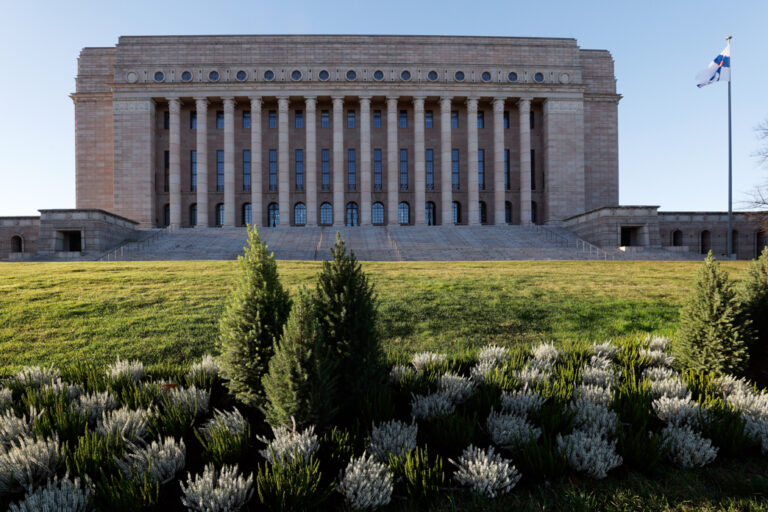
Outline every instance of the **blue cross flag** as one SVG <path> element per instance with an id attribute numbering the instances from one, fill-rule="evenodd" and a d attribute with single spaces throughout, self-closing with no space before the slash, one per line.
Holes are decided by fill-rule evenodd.
<path id="1" fill-rule="evenodd" d="M 698 87 L 700 88 L 715 82 L 721 81 L 730 82 L 730 39 L 725 49 L 710 63 L 708 67 L 697 75 Z"/>

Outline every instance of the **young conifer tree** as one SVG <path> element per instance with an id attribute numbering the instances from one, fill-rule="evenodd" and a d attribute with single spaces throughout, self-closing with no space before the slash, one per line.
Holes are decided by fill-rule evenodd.
<path id="1" fill-rule="evenodd" d="M 709 371 L 719 374 L 726 373 L 739 374 L 743 372 L 748 359 L 746 343 L 746 330 L 742 317 L 738 300 L 726 272 L 722 270 L 710 251 L 698 274 L 697 281 L 681 313 L 677 351 L 678 357 L 683 366 L 694 371 Z"/>
<path id="2" fill-rule="evenodd" d="M 274 343 L 279 337 L 291 306 L 289 295 L 280 283 L 274 256 L 267 251 L 267 246 L 262 243 L 255 227 L 248 227 L 248 246 L 244 248 L 244 255 L 237 257 L 240 269 L 239 281 L 232 293 L 219 322 L 219 346 L 221 354 L 221 369 L 230 391 L 239 401 L 248 406 L 257 407 L 263 404 L 262 379 L 267 370 L 268 363 L 272 355 Z"/>
<path id="3" fill-rule="evenodd" d="M 335 401 L 336 397 L 337 365 L 319 333 L 317 317 L 311 294 L 306 289 L 301 289 L 292 309 L 280 340 L 275 347 L 274 354 L 269 363 L 269 370 L 262 381 L 267 401 L 264 408 L 266 420 L 271 426 L 292 425 L 292 417 L 301 429 L 314 425 L 321 429 L 330 424 L 337 410 Z"/>
<path id="4" fill-rule="evenodd" d="M 768 355 L 768 247 L 765 247 L 758 259 L 751 262 L 747 274 L 740 291 L 740 297 L 744 318 L 750 322 L 750 356 L 762 363 Z M 755 368 L 753 363 L 753 369 L 760 370 Z"/>

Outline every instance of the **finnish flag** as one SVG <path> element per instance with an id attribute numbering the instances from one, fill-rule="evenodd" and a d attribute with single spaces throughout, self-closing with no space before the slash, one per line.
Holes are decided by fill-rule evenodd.
<path id="1" fill-rule="evenodd" d="M 700 88 L 715 82 L 721 81 L 730 82 L 730 39 L 725 49 L 710 63 L 708 67 L 697 75 L 698 87 Z"/>

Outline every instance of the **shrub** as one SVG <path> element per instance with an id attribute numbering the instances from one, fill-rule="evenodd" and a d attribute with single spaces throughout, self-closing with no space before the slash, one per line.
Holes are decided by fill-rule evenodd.
<path id="1" fill-rule="evenodd" d="M 540 365 L 550 367 L 554 365 L 560 355 L 553 343 L 542 343 L 532 348 L 533 360 Z"/>
<path id="2" fill-rule="evenodd" d="M 600 357 L 605 358 L 610 360 L 615 358 L 618 352 L 618 347 L 617 347 L 609 342 L 605 342 L 600 344 L 594 343 L 590 348 L 592 354 L 596 357 Z"/>
<path id="3" fill-rule="evenodd" d="M 393 478 L 386 465 L 376 461 L 372 455 L 368 457 L 365 453 L 359 458 L 354 458 L 350 461 L 345 470 L 338 488 L 345 498 L 350 507 L 357 510 L 374 509 L 389 503 L 393 492 Z"/>
<path id="4" fill-rule="evenodd" d="M 85 483 L 81 486 L 81 481 L 78 477 L 71 481 L 66 474 L 62 479 L 54 478 L 48 481 L 44 487 L 40 487 L 27 493 L 22 501 L 16 504 L 10 504 L 9 512 L 30 512 L 51 511 L 84 512 L 90 510 L 89 499 L 92 493 L 89 485 Z"/>
<path id="5" fill-rule="evenodd" d="M 677 351 L 682 365 L 688 369 L 696 371 L 706 370 L 716 373 L 740 373 L 744 368 L 748 359 L 746 344 L 747 329 L 748 325 L 742 321 L 739 304 L 726 272 L 722 271 L 710 252 L 699 272 L 696 284 L 681 312 L 678 334 L 679 340 Z"/>
<path id="6" fill-rule="evenodd" d="M 718 449 L 712 446 L 711 441 L 702 437 L 700 434 L 694 431 L 689 426 L 679 426 L 669 425 L 661 432 L 665 439 L 663 445 L 667 458 L 678 465 L 689 468 L 699 466 L 703 466 L 713 461 L 716 457 Z"/>
<path id="7" fill-rule="evenodd" d="M 739 411 L 718 398 L 706 403 L 706 420 L 699 425 L 699 429 L 704 437 L 712 440 L 713 445 L 717 446 L 721 455 L 728 456 L 739 456 L 753 448 L 753 442 L 746 431 L 746 421 L 742 416 Z"/>
<path id="8" fill-rule="evenodd" d="M 95 510 L 114 512 L 134 512 L 138 510 L 154 510 L 159 501 L 160 489 L 160 482 L 152 480 L 149 474 L 139 475 L 135 469 L 131 469 L 130 473 L 127 477 L 122 474 L 101 474 L 95 485 L 93 504 Z"/>
<path id="9" fill-rule="evenodd" d="M 0 388 L 0 411 L 4 410 L 13 404 L 13 393 L 11 389 L 7 388 Z"/>
<path id="10" fill-rule="evenodd" d="M 274 350 L 274 355 L 269 362 L 269 369 L 263 380 L 263 385 L 266 398 L 265 411 L 266 421 L 273 426 L 288 424 L 294 419 L 299 427 L 305 427 L 311 425 L 325 426 L 331 422 L 338 409 L 336 405 L 337 366 L 330 351 L 320 335 L 316 309 L 310 295 L 302 288 L 292 309 L 282 335 Z"/>
<path id="11" fill-rule="evenodd" d="M 573 419 L 574 430 L 587 434 L 590 437 L 595 437 L 608 438 L 614 434 L 618 423 L 618 417 L 616 413 L 610 410 L 604 405 L 596 404 L 582 400 L 578 400 L 568 405 L 570 409 L 574 414 Z"/>
<path id="12" fill-rule="evenodd" d="M 105 412 L 113 410 L 117 408 L 117 402 L 107 390 L 102 392 L 93 392 L 80 395 L 76 402 L 73 404 L 76 411 L 86 417 L 90 425 L 95 425 Z"/>
<path id="13" fill-rule="evenodd" d="M 617 442 L 618 452 L 622 457 L 625 465 L 639 471 L 649 473 L 654 471 L 658 466 L 663 456 L 664 436 L 649 430 L 649 421 L 636 425 L 623 424 L 617 431 Z"/>
<path id="14" fill-rule="evenodd" d="M 124 454 L 122 459 L 117 460 L 118 465 L 125 476 L 137 475 L 142 481 L 147 475 L 152 482 L 166 483 L 173 479 L 177 473 L 183 469 L 185 464 L 186 448 L 183 439 L 177 442 L 174 438 L 168 437 L 151 443 L 143 447 L 135 445 L 130 445 L 130 452 Z"/>
<path id="15" fill-rule="evenodd" d="M 690 393 L 684 381 L 680 377 L 676 376 L 675 377 L 658 380 L 650 380 L 649 383 L 650 384 L 649 389 L 651 397 L 655 399 L 663 397 L 670 397 L 683 398 L 690 397 Z"/>
<path id="16" fill-rule="evenodd" d="M 566 436 L 557 435 L 557 442 L 560 452 L 566 456 L 570 467 L 577 471 L 584 472 L 594 478 L 599 479 L 605 478 L 610 470 L 622 464 L 622 457 L 616 453 L 616 441 L 610 442 L 602 436 L 588 433 L 577 430 Z"/>
<path id="17" fill-rule="evenodd" d="M 256 438 L 267 445 L 265 449 L 259 452 L 268 462 L 273 464 L 279 461 L 290 460 L 296 459 L 306 461 L 314 454 L 316 453 L 319 447 L 318 438 L 314 431 L 314 426 L 310 426 L 301 432 L 297 433 L 295 423 L 292 431 L 287 426 L 272 427 L 274 438 L 272 441 L 260 436 Z"/>
<path id="18" fill-rule="evenodd" d="M 476 432 L 478 422 L 477 413 L 457 413 L 445 416 L 439 416 L 424 424 L 422 430 L 424 434 L 422 438 L 427 441 L 436 451 L 444 456 L 454 456 L 458 454 L 462 446 L 467 446 L 475 442 Z"/>
<path id="19" fill-rule="evenodd" d="M 34 409 L 29 409 L 34 417 L 32 428 L 35 433 L 38 437 L 46 437 L 55 435 L 61 440 L 63 444 L 68 444 L 75 441 L 83 432 L 86 428 L 88 422 L 87 417 L 65 402 L 63 398 L 59 395 L 54 404 L 45 409 L 41 410 L 39 414 L 34 414 Z"/>
<path id="20" fill-rule="evenodd" d="M 156 382 L 131 382 L 124 385 L 116 385 L 112 382 L 109 386 L 109 389 L 120 405 L 133 409 L 137 409 L 141 408 L 148 409 L 155 405 L 160 394 L 160 385 Z"/>
<path id="21" fill-rule="evenodd" d="M 59 379 L 61 372 L 52 365 L 48 368 L 42 368 L 37 366 L 27 367 L 24 368 L 14 376 L 13 382 L 15 386 L 25 387 L 29 387 L 38 389 L 44 386 L 52 383 Z"/>
<path id="22" fill-rule="evenodd" d="M 281 460 L 272 464 L 266 463 L 259 465 L 256 480 L 256 487 L 259 498 L 266 510 L 292 511 L 297 510 L 311 510 L 316 508 L 333 492 L 333 486 L 323 484 L 319 461 L 313 456 L 305 460 L 298 458 Z"/>
<path id="23" fill-rule="evenodd" d="M 417 420 L 429 420 L 436 417 L 452 414 L 455 410 L 455 407 L 446 394 L 442 393 L 434 393 L 430 395 L 413 395 L 411 402 L 411 413 L 413 418 Z"/>
<path id="24" fill-rule="evenodd" d="M 454 404 L 460 404 L 468 399 L 472 393 L 474 387 L 474 383 L 466 377 L 463 377 L 451 372 L 441 376 L 438 380 L 438 391 L 446 396 L 446 398 Z"/>
<path id="25" fill-rule="evenodd" d="M 509 349 L 494 345 L 487 345 L 482 348 L 478 356 L 478 362 L 482 363 L 490 361 L 496 364 L 502 364 L 507 361 L 510 357 Z"/>
<path id="26" fill-rule="evenodd" d="M 611 368 L 605 369 L 593 366 L 587 366 L 581 371 L 582 383 L 585 385 L 600 386 L 598 387 L 608 388 L 615 384 L 619 376 Z"/>
<path id="27" fill-rule="evenodd" d="M 113 435 L 126 440 L 133 441 L 142 439 L 146 436 L 148 423 L 152 414 L 149 410 L 141 409 L 134 410 L 124 407 L 112 411 L 104 412 L 97 426 L 97 431 L 103 436 Z"/>
<path id="28" fill-rule="evenodd" d="M 210 399 L 210 391 L 203 389 L 198 389 L 194 386 L 185 388 L 173 385 L 167 387 L 161 394 L 161 401 L 164 407 L 179 407 L 194 417 L 198 417 L 207 413 L 209 409 Z"/>
<path id="29" fill-rule="evenodd" d="M 202 357 L 201 361 L 194 363 L 184 378 L 188 386 L 206 389 L 210 390 L 215 384 L 219 375 L 220 367 L 212 355 L 207 354 Z"/>
<path id="30" fill-rule="evenodd" d="M 524 417 L 533 411 L 534 412 L 542 406 L 545 400 L 541 395 L 526 388 L 511 392 L 503 392 L 501 399 L 501 406 L 503 410 L 509 413 Z"/>
<path id="31" fill-rule="evenodd" d="M 389 379 L 390 383 L 395 384 L 401 384 L 405 380 L 413 380 L 416 376 L 416 370 L 412 366 L 408 366 L 400 364 L 397 364 L 391 368 L 389 375 Z"/>
<path id="32" fill-rule="evenodd" d="M 205 466 L 203 474 L 193 476 L 188 473 L 187 483 L 180 482 L 182 494 L 181 501 L 188 511 L 195 512 L 233 512 L 241 509 L 251 498 L 253 494 L 253 474 L 246 478 L 239 474 L 238 466 L 223 466 L 219 472 L 211 463 Z"/>
<path id="33" fill-rule="evenodd" d="M 578 401 L 588 402 L 593 404 L 602 405 L 606 407 L 610 406 L 613 400 L 613 391 L 611 387 L 603 387 L 595 385 L 581 385 L 574 388 L 574 399 Z"/>
<path id="34" fill-rule="evenodd" d="M 67 452 L 66 463 L 67 471 L 72 475 L 85 477 L 87 475 L 95 478 L 98 474 L 111 474 L 118 470 L 116 460 L 122 456 L 125 448 L 124 440 L 119 436 L 112 434 L 102 436 L 87 430 Z"/>
<path id="35" fill-rule="evenodd" d="M 491 440 L 499 447 L 506 448 L 517 447 L 531 440 L 535 440 L 539 438 L 541 434 L 541 429 L 534 427 L 522 416 L 493 411 L 487 416 L 486 425 Z"/>
<path id="36" fill-rule="evenodd" d="M 674 396 L 664 396 L 653 401 L 652 406 L 658 417 L 666 423 L 677 426 L 686 426 L 695 427 L 707 422 L 703 421 L 701 407 L 688 396 L 682 398 Z"/>
<path id="37" fill-rule="evenodd" d="M 438 454 L 434 458 L 434 462 L 430 462 L 427 446 L 421 448 L 419 447 L 407 454 L 402 464 L 402 477 L 406 495 L 411 499 L 421 502 L 432 502 L 439 496 L 446 484 L 446 475 L 443 466 L 443 460 Z"/>
<path id="38" fill-rule="evenodd" d="M 420 372 L 431 366 L 443 366 L 446 362 L 447 357 L 445 353 L 424 352 L 414 353 L 412 360 L 412 364 L 416 371 Z"/>
<path id="39" fill-rule="evenodd" d="M 19 486 L 26 491 L 30 491 L 37 485 L 54 475 L 60 461 L 60 450 L 58 437 L 55 436 L 49 439 L 40 439 L 36 440 L 27 436 L 21 436 L 12 442 L 10 448 L 0 451 L 0 495 L 4 494 Z"/>
<path id="40" fill-rule="evenodd" d="M 251 430 L 248 422 L 237 409 L 229 412 L 224 412 L 216 410 L 213 418 L 200 428 L 196 435 L 203 448 L 205 459 L 218 465 L 237 462 L 244 458 L 248 450 Z"/>
<path id="41" fill-rule="evenodd" d="M 768 248 L 763 248 L 760 256 L 749 265 L 746 278 L 742 281 L 742 285 L 739 290 L 739 300 L 742 306 L 743 316 L 745 320 L 749 322 L 750 358 L 754 360 L 753 371 L 760 371 L 755 365 L 764 363 L 768 353 Z"/>
<path id="42" fill-rule="evenodd" d="M 399 458 L 406 456 L 416 447 L 417 441 L 418 425 L 414 423 L 409 425 L 405 423 L 395 420 L 390 421 L 379 425 L 374 424 L 372 430 L 368 447 L 368 451 L 378 460 L 382 462 L 388 461 L 390 455 Z"/>
<path id="43" fill-rule="evenodd" d="M 13 440 L 23 435 L 28 436 L 32 434 L 30 422 L 26 416 L 18 417 L 14 414 L 13 410 L 7 410 L 0 414 L 0 451 L 4 447 L 8 447 Z"/>
<path id="44" fill-rule="evenodd" d="M 532 364 L 515 373 L 516 379 L 525 387 L 530 387 L 532 388 L 547 386 L 551 377 L 551 369 L 546 367 L 540 367 Z"/>
<path id="45" fill-rule="evenodd" d="M 346 430 L 341 429 L 337 427 L 334 427 L 322 436 L 318 453 L 318 457 L 322 462 L 325 474 L 331 476 L 331 478 L 340 473 L 354 455 L 355 451 L 355 440 L 351 434 Z"/>
<path id="46" fill-rule="evenodd" d="M 122 360 L 118 357 L 115 363 L 108 366 L 106 373 L 112 383 L 135 383 L 140 382 L 144 375 L 145 370 L 142 362 L 137 360 Z"/>
<path id="47" fill-rule="evenodd" d="M 546 436 L 541 436 L 538 440 L 531 438 L 521 445 L 513 452 L 516 465 L 526 480 L 549 481 L 555 480 L 565 474 L 567 470 L 567 457 L 559 451 L 554 437 Z"/>
<path id="48" fill-rule="evenodd" d="M 459 484 L 469 487 L 475 493 L 490 498 L 509 493 L 520 480 L 520 475 L 516 468 L 512 465 L 510 460 L 502 458 L 500 454 L 494 453 L 493 447 L 488 447 L 485 451 L 471 445 L 465 449 L 457 462 L 450 460 L 457 468 L 454 478 Z"/>
<path id="49" fill-rule="evenodd" d="M 272 254 L 267 254 L 267 247 L 261 241 L 255 227 L 249 227 L 248 232 L 248 245 L 238 260 L 240 270 L 239 281 L 232 293 L 219 322 L 219 341 L 221 373 L 228 380 L 227 385 L 231 393 L 241 402 L 253 408 L 263 404 L 262 378 L 266 374 L 274 343 L 278 340 L 284 324 L 290 310 L 290 298 L 279 282 L 276 263 Z"/>

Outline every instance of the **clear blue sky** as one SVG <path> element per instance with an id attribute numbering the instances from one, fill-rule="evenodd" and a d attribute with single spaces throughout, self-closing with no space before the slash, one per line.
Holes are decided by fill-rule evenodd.
<path id="1" fill-rule="evenodd" d="M 74 208 L 75 202 L 74 143 L 74 107 L 68 95 L 75 90 L 76 58 L 84 46 L 114 46 L 120 35 L 309 33 L 318 34 L 429 34 L 560 37 L 575 37 L 582 48 L 608 49 L 615 59 L 618 92 L 624 96 L 619 108 L 620 170 L 620 204 L 660 205 L 665 210 L 725 210 L 727 206 L 727 88 L 724 83 L 696 89 L 694 77 L 724 48 L 724 37 L 732 34 L 733 95 L 734 205 L 741 208 L 750 191 L 768 177 L 768 168 L 760 168 L 753 154 L 759 146 L 753 127 L 768 117 L 768 29 L 768 2 L 762 0 L 732 2 L 675 0 L 659 1 L 450 1 L 397 0 L 365 1 L 184 1 L 38 1 L 0 0 L 0 215 L 35 215 L 38 208 Z"/>

